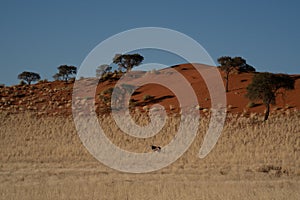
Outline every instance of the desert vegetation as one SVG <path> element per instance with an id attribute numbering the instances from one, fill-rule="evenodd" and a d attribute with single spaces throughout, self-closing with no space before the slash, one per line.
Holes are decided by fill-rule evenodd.
<path id="1" fill-rule="evenodd" d="M 233 58 L 229 56 L 223 56 L 219 58 L 218 57 L 218 62 L 220 65 L 220 69 L 225 72 L 225 89 L 227 93 L 229 90 L 229 76 L 233 71 L 242 72 L 254 72 L 256 71 L 255 68 L 246 63 L 246 61 L 244 58 L 240 57 L 235 57 Z"/>
<path id="2" fill-rule="evenodd" d="M 259 73 L 254 75 L 252 82 L 247 88 L 247 92 L 246 96 L 251 100 L 258 101 L 256 100 L 261 100 L 264 104 L 266 106 L 266 110 L 264 120 L 267 120 L 270 112 L 270 104 L 276 105 L 276 95 L 278 95 L 279 90 L 281 93 L 285 91 L 280 91 L 280 89 L 283 90 L 291 90 L 295 88 L 295 80 L 291 77 L 289 75 L 281 74 L 261 73 Z"/>
<path id="3" fill-rule="evenodd" d="M 103 78 L 104 75 L 110 72 L 111 72 L 112 68 L 112 67 L 106 64 L 101 64 L 103 65 L 98 66 L 96 70 L 96 77 L 101 78 Z"/>
<path id="4" fill-rule="evenodd" d="M 129 71 L 134 67 L 140 65 L 144 59 L 144 57 L 142 55 L 138 54 L 116 54 L 114 58 L 113 59 L 113 63 L 114 63 L 118 65 L 120 70 L 123 69 L 127 70 L 125 71 Z"/>
<path id="5" fill-rule="evenodd" d="M 40 80 L 41 77 L 40 76 L 38 73 L 25 71 L 23 72 L 18 75 L 18 79 L 20 79 L 22 81 L 26 81 L 27 83 L 28 84 L 29 84 L 30 86 L 31 82 L 35 82 Z"/>
<path id="6" fill-rule="evenodd" d="M 300 130 L 298 124 L 300 117 L 300 112 L 291 112 L 288 116 L 272 115 L 267 122 L 262 123 L 263 115 L 253 115 L 249 117 L 240 117 L 236 115 L 229 115 L 220 139 L 211 153 L 205 159 L 198 159 L 198 153 L 209 121 L 207 117 L 201 119 L 197 137 L 185 154 L 173 164 L 158 171 L 146 174 L 129 174 L 116 171 L 100 163 L 90 155 L 82 144 L 77 134 L 71 117 L 39 117 L 33 112 L 28 112 L 12 115 L 1 111 L 0 118 L 2 125 L 0 131 L 1 142 L 0 163 L 0 199 L 153 199 L 240 199 L 244 197 L 254 199 L 258 196 L 264 199 L 298 199 L 300 195 L 299 191 L 300 171 L 300 140 L 299 136 Z M 175 135 L 179 118 L 175 116 L 170 116 L 166 127 L 154 137 L 146 139 L 137 139 L 123 133 L 118 128 L 110 117 L 99 117 L 101 124 L 108 138 L 116 145 L 129 151 L 138 152 L 152 152 L 151 147 L 152 143 L 164 147 Z M 140 124 L 148 124 L 148 118 L 142 113 L 135 113 L 134 118 Z"/>
<path id="7" fill-rule="evenodd" d="M 64 80 L 66 83 L 71 77 L 71 76 L 75 75 L 77 72 L 77 67 L 74 66 L 62 65 L 57 68 L 58 69 L 58 73 L 57 73 L 52 77 L 56 80 Z"/>

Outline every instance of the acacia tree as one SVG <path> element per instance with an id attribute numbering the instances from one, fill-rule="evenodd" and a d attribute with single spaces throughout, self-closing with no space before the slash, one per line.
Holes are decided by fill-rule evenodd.
<path id="1" fill-rule="evenodd" d="M 18 79 L 22 80 L 27 82 L 29 86 L 32 83 L 30 82 L 34 82 L 40 80 L 41 77 L 40 76 L 38 73 L 25 71 L 23 72 L 18 75 Z"/>
<path id="2" fill-rule="evenodd" d="M 220 69 L 225 72 L 225 76 L 226 84 L 225 88 L 227 93 L 229 91 L 228 87 L 229 81 L 229 76 L 231 72 L 235 69 L 239 70 L 246 67 L 247 66 L 246 61 L 246 60 L 241 57 L 236 57 L 232 58 L 228 56 L 225 56 L 218 58 L 218 62 L 220 65 Z"/>
<path id="3" fill-rule="evenodd" d="M 56 80 L 64 80 L 66 82 L 74 75 L 77 73 L 77 68 L 74 66 L 62 65 L 57 68 L 60 71 L 54 75 L 53 78 Z"/>
<path id="4" fill-rule="evenodd" d="M 98 66 L 96 70 L 96 77 L 101 78 L 104 74 L 109 73 L 112 69 L 112 67 L 106 64 L 105 64 Z"/>
<path id="5" fill-rule="evenodd" d="M 134 66 L 137 66 L 141 64 L 144 59 L 144 57 L 139 54 L 116 54 L 113 60 L 113 63 L 117 64 L 121 70 L 123 67 L 126 71 L 130 71 Z"/>
<path id="6" fill-rule="evenodd" d="M 252 101 L 262 101 L 263 103 L 266 107 L 266 112 L 264 118 L 264 122 L 268 119 L 270 111 L 270 104 L 275 105 L 276 103 L 276 94 L 277 96 L 279 90 L 282 89 L 286 90 L 290 90 L 294 89 L 295 81 L 293 78 L 288 75 L 284 74 L 274 74 L 266 72 L 265 73 L 261 73 L 255 74 L 250 85 L 249 86 L 248 84 L 246 97 L 250 99 Z"/>

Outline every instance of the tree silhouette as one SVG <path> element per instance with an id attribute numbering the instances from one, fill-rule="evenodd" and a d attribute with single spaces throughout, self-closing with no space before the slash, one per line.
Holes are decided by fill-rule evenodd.
<path id="1" fill-rule="evenodd" d="M 229 90 L 229 85 L 228 87 L 229 81 L 229 76 L 232 71 L 236 69 L 239 72 L 254 72 L 255 70 L 255 68 L 251 66 L 246 63 L 246 60 L 241 57 L 236 57 L 232 58 L 228 56 L 225 56 L 218 58 L 218 62 L 220 65 L 220 69 L 225 72 L 225 76 L 226 84 L 225 88 L 227 93 Z"/>
<path id="2" fill-rule="evenodd" d="M 294 89 L 295 81 L 293 78 L 288 75 L 284 74 L 274 74 L 266 72 L 265 73 L 261 73 L 255 74 L 252 80 L 252 83 L 248 85 L 246 97 L 250 99 L 252 101 L 262 101 L 263 103 L 266 107 L 266 112 L 264 118 L 264 122 L 268 119 L 270 111 L 270 104 L 275 105 L 276 103 L 276 94 L 277 96 L 279 90 L 281 89 L 290 90 Z"/>
<path id="3" fill-rule="evenodd" d="M 71 77 L 71 76 L 76 74 L 77 72 L 77 68 L 74 66 L 62 65 L 58 67 L 59 72 L 54 75 L 53 78 L 56 80 L 64 80 L 66 83 Z"/>
<path id="4" fill-rule="evenodd" d="M 238 71 L 241 72 L 255 72 L 256 70 L 253 66 L 246 64 L 246 65 L 239 68 Z"/>
<path id="5" fill-rule="evenodd" d="M 27 82 L 29 86 L 32 83 L 30 82 L 34 82 L 40 80 L 41 77 L 40 76 L 38 73 L 25 71 L 23 72 L 18 75 L 18 79 L 22 80 Z"/>
<path id="6" fill-rule="evenodd" d="M 100 78 L 105 74 L 111 71 L 112 69 L 112 67 L 106 64 L 105 64 L 98 66 L 96 70 L 96 77 Z"/>
<path id="7" fill-rule="evenodd" d="M 117 64 L 121 70 L 123 67 L 126 71 L 130 71 L 134 66 L 137 66 L 141 64 L 144 59 L 144 57 L 139 54 L 126 54 L 120 55 L 122 54 L 116 54 L 114 58 L 113 59 L 113 63 Z"/>
<path id="8" fill-rule="evenodd" d="M 221 70 L 225 72 L 225 76 L 226 84 L 225 89 L 226 87 L 226 92 L 230 91 L 229 90 L 228 88 L 229 80 L 229 76 L 230 72 L 234 69 L 234 66 L 232 64 L 233 61 L 231 57 L 227 56 L 223 56 L 218 59 L 218 63 L 221 65 L 220 68 Z"/>

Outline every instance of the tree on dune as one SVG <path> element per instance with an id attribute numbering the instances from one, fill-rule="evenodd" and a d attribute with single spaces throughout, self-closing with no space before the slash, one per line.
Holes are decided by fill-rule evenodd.
<path id="1" fill-rule="evenodd" d="M 121 70 L 123 67 L 126 71 L 130 71 L 134 66 L 137 66 L 141 64 L 144 59 L 144 57 L 139 54 L 116 54 L 114 58 L 113 59 L 113 63 L 117 64 Z"/>
<path id="2" fill-rule="evenodd" d="M 59 72 L 54 75 L 53 78 L 56 80 L 64 80 L 66 83 L 71 77 L 71 76 L 75 75 L 77 72 L 77 68 L 74 66 L 62 65 L 57 68 Z"/>
<path id="3" fill-rule="evenodd" d="M 34 82 L 40 80 L 41 77 L 40 76 L 38 73 L 25 71 L 23 72 L 18 75 L 18 79 L 22 80 L 27 82 L 29 86 L 32 83 L 30 82 Z"/>
<path id="4" fill-rule="evenodd" d="M 270 104 L 275 105 L 276 103 L 276 96 L 281 89 L 286 90 L 290 90 L 294 89 L 295 81 L 295 79 L 294 79 L 288 75 L 284 74 L 274 74 L 266 72 L 262 73 L 259 73 L 255 74 L 252 80 L 252 83 L 248 85 L 246 97 L 250 99 L 252 101 L 262 101 L 263 103 L 266 107 L 266 112 L 264 118 L 264 122 L 268 119 L 270 111 Z"/>
<path id="5" fill-rule="evenodd" d="M 98 66 L 96 70 L 96 77 L 98 78 L 102 78 L 102 76 L 108 73 L 112 70 L 112 67 L 111 66 L 106 64 L 101 64 L 103 65 Z"/>
<path id="6" fill-rule="evenodd" d="M 225 76 L 226 86 L 225 84 L 226 92 L 230 91 L 229 90 L 229 77 L 230 73 L 234 70 L 236 70 L 239 72 L 255 72 L 255 68 L 251 66 L 246 63 L 246 60 L 241 57 L 235 57 L 233 58 L 229 56 L 225 56 L 218 58 L 218 62 L 220 65 L 220 69 L 225 72 Z"/>

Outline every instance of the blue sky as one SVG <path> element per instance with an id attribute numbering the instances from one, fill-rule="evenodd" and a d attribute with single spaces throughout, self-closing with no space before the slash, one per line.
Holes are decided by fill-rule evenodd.
<path id="1" fill-rule="evenodd" d="M 17 75 L 25 70 L 37 72 L 44 78 L 51 80 L 59 65 L 64 64 L 79 66 L 90 51 L 102 41 L 113 35 L 126 30 L 139 27 L 162 27 L 177 30 L 193 38 L 202 45 L 216 62 L 217 58 L 224 55 L 235 56 L 242 56 L 259 71 L 264 71 L 288 73 L 300 73 L 299 63 L 300 53 L 299 49 L 300 45 L 300 1 L 268 1 L 264 0 L 216 1 L 175 1 L 130 1 L 58 1 L 28 0 L 24 1 L 6 0 L 0 0 L 0 66 L 1 70 L 0 82 L 9 85 L 18 83 Z M 173 64 L 177 61 L 164 61 L 164 56 L 159 56 L 157 62 Z M 145 55 L 145 63 L 149 61 Z"/>

